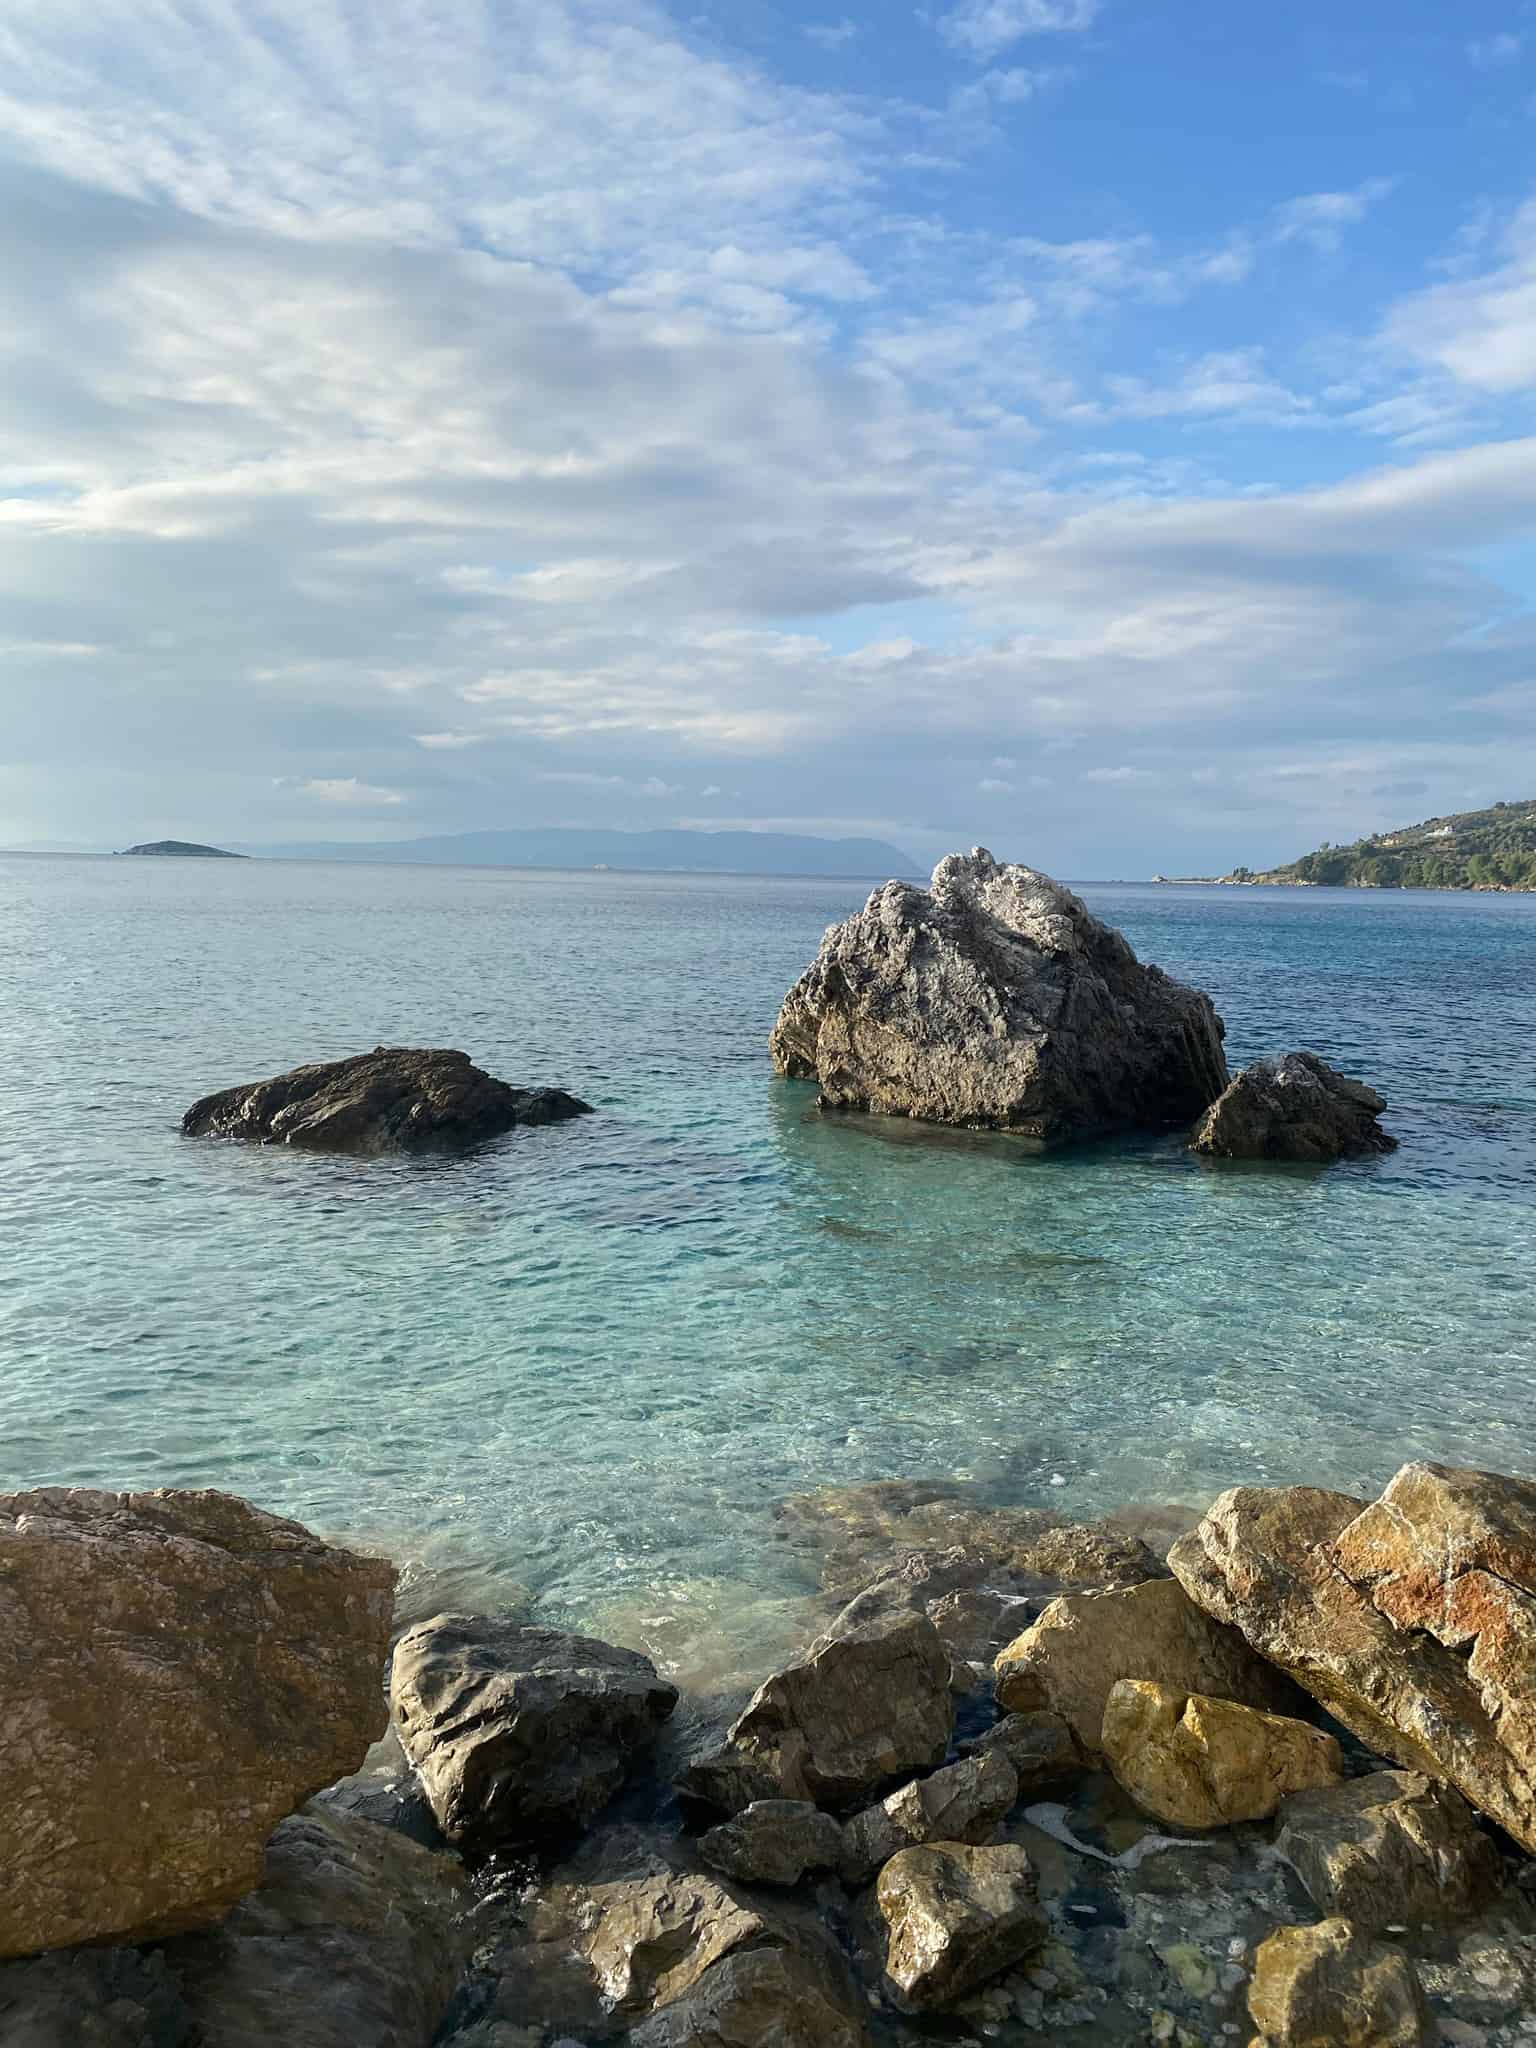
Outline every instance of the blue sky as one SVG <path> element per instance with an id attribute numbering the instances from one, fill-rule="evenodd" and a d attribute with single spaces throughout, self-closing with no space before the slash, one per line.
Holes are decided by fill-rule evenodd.
<path id="1" fill-rule="evenodd" d="M 1286 12 L 1124 0 L 938 0 L 928 7 L 549 0 L 0 0 L 0 842 L 380 837 L 515 824 L 725 825 L 882 834 L 925 858 L 973 840 L 1072 875 L 1220 868 L 1536 788 L 1536 7 L 1296 3 Z"/>

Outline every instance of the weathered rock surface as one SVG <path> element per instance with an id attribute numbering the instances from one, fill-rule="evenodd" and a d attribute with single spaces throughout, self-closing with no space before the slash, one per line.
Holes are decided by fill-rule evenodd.
<path id="1" fill-rule="evenodd" d="M 803 1659 L 765 1681 L 716 1752 L 690 1765 L 680 1784 L 685 1794 L 732 1813 L 760 1799 L 805 1799 L 829 1808 L 848 1806 L 905 1772 L 929 1769 L 942 1762 L 954 1722 L 949 1659 L 933 1625 L 923 1614 L 902 1614 L 818 1638 Z"/>
<path id="2" fill-rule="evenodd" d="M 1103 1721 L 1102 1748 L 1114 1777 L 1144 1811 L 1170 1824 L 1199 1829 L 1270 1817 L 1287 1794 L 1338 1783 L 1343 1774 L 1343 1754 L 1334 1737 L 1305 1722 L 1256 1710 L 1232 1701 L 1184 1692 L 1142 1680 L 1122 1680 L 1110 1690 Z"/>
<path id="3" fill-rule="evenodd" d="M 1382 1130 L 1377 1120 L 1387 1103 L 1375 1090 L 1338 1072 L 1314 1054 L 1299 1051 L 1258 1061 L 1239 1072 L 1200 1120 L 1191 1139 L 1192 1150 L 1202 1155 L 1235 1159 L 1321 1162 L 1396 1149 L 1397 1140 Z"/>
<path id="4" fill-rule="evenodd" d="M 182 1133 L 346 1152 L 370 1152 L 454 1149 L 472 1145 L 521 1125 L 552 1123 L 589 1112 L 591 1106 L 556 1088 L 515 1088 L 483 1072 L 458 1050 L 378 1047 L 370 1053 L 300 1067 L 266 1080 L 222 1090 L 199 1100 L 183 1115 Z"/>
<path id="5" fill-rule="evenodd" d="M 180 1982 L 159 1952 L 125 1947 L 54 1952 L 30 1961 L 0 1966 L 0 2041 L 8 2048 L 194 2048 L 194 2020 L 183 1998 Z"/>
<path id="6" fill-rule="evenodd" d="M 1249 1991 L 1249 2010 L 1259 2032 L 1253 2048 L 1432 2048 L 1438 2036 L 1410 1961 L 1402 1952 L 1354 1928 L 1342 1919 L 1330 1919 L 1311 1927 L 1284 1928 L 1271 1935 L 1259 1948 Z"/>
<path id="7" fill-rule="evenodd" d="M 1277 1848 L 1301 1879 L 1313 1901 L 1324 1914 L 1342 1917 L 1367 1930 L 1417 1921 L 1439 1924 L 1473 1913 L 1495 1896 L 1502 1882 L 1501 1859 L 1491 1840 L 1477 1825 L 1464 1801 L 1453 1790 L 1412 1772 L 1383 1770 L 1332 1788 L 1299 1792 L 1283 1802 Z"/>
<path id="8" fill-rule="evenodd" d="M 809 1873 L 836 1869 L 843 1854 L 843 1834 L 836 1820 L 809 1802 L 796 1800 L 765 1800 L 752 1803 L 739 1814 L 702 1835 L 698 1851 L 705 1862 L 726 1876 L 745 1883 L 793 1888 Z"/>
<path id="9" fill-rule="evenodd" d="M 590 1927 L 581 1944 L 607 2005 L 623 2013 L 644 2013 L 673 2002 L 694 1986 L 711 1966 L 737 1948 L 761 1946 L 770 1940 L 770 1928 L 762 1913 L 710 1878 L 686 1873 L 672 1874 L 596 1886 L 591 1891 Z"/>
<path id="10" fill-rule="evenodd" d="M 1295 1690 L 1249 1648 L 1239 1633 L 1214 1621 L 1169 1578 L 1115 1591 L 1059 1597 L 996 1661 L 997 1698 L 1006 1711 L 1048 1708 L 1063 1717 L 1085 1754 L 1098 1753 L 1109 1692 L 1123 1678 L 1143 1679 L 1188 1693 L 1202 1693 L 1283 1714 L 1298 1702 Z"/>
<path id="11" fill-rule="evenodd" d="M 981 1736 L 961 1747 L 966 1753 L 980 1755 L 995 1751 L 1002 1754 L 1016 1773 L 1019 1799 L 1031 1798 L 1083 1773 L 1084 1759 L 1070 1728 L 1060 1715 L 1044 1710 L 1008 1713 Z"/>
<path id="12" fill-rule="evenodd" d="M 841 1869 L 846 1882 L 860 1886 L 901 1849 L 938 1841 L 983 1845 L 1017 1802 L 1019 1794 L 1018 1776 L 1002 1750 L 994 1747 L 903 1786 L 876 1805 L 852 1817 L 843 1827 Z"/>
<path id="13" fill-rule="evenodd" d="M 391 1706 L 402 1745 L 417 1771 L 444 1835 L 472 1851 L 559 1834 L 588 1822 L 621 1786 L 636 1751 L 652 1737 L 677 1704 L 677 1692 L 641 1654 L 591 1639 L 495 1618 L 442 1615 L 407 1632 L 395 1647 L 390 1684 Z"/>
<path id="14" fill-rule="evenodd" d="M 1142 964 L 1121 936 L 1098 921 L 1075 895 L 1034 869 L 997 863 L 983 848 L 939 862 L 928 891 L 894 880 L 873 893 L 862 911 L 826 933 L 816 960 L 787 997 L 770 1039 L 779 1072 L 820 1082 L 822 1105 L 1012 1131 L 1052 1141 L 1095 1130 L 1186 1122 L 1200 1115 L 1227 1086 L 1221 1022 L 1207 997 Z"/>
<path id="15" fill-rule="evenodd" d="M 866 2048 L 871 2036 L 852 1989 L 827 1961 L 819 1966 L 800 1951 L 776 1947 L 739 1950 L 716 1963 L 682 1999 L 634 2027 L 627 2037 L 631 2048 Z"/>
<path id="16" fill-rule="evenodd" d="M 1311 1488 L 1236 1489 L 1221 1496 L 1194 1533 L 1175 1546 L 1169 1559 L 1181 1583 L 1210 1615 L 1237 1628 L 1267 1658 L 1291 1675 L 1369 1746 L 1408 1768 L 1451 1783 L 1527 1848 L 1536 1851 L 1536 1483 L 1430 1464 L 1403 1467 L 1375 1505 Z"/>
<path id="17" fill-rule="evenodd" d="M 1034 1954 L 1049 1937 L 1050 1923 L 1037 1901 L 1035 1877 L 1027 1853 L 1017 1846 L 973 1847 L 958 1843 L 934 1843 L 901 1851 L 883 1867 L 876 1890 L 878 1908 L 888 1930 L 885 1973 L 900 2002 L 918 2010 L 950 2003 Z"/>
<path id="18" fill-rule="evenodd" d="M 212 1923 L 259 1880 L 271 1830 L 321 1787 L 357 1768 L 384 1725 L 380 1680 L 387 1649 L 393 1569 L 386 1561 L 355 1556 L 233 1497 L 211 1492 L 114 1494 L 67 1488 L 0 1497 L 0 1725 L 5 1726 L 5 1797 L 0 1803 L 0 1955 L 18 1955 L 84 1941 L 152 1939 Z"/>
<path id="19" fill-rule="evenodd" d="M 280 1826 L 269 1845 L 262 1886 L 242 1900 L 218 1931 L 172 1944 L 167 1953 L 183 1984 L 201 2048 L 355 2048 L 428 2048 L 444 2016 L 470 1946 L 469 1889 L 458 1859 L 433 1853 L 377 1824 L 312 1808 Z"/>

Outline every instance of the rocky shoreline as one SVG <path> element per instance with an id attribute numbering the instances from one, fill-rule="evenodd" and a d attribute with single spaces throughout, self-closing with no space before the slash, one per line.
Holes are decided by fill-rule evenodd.
<path id="1" fill-rule="evenodd" d="M 43 1492 L 0 1500 L 0 1669 L 10 1799 L 0 1813 L 0 2042 L 14 2048 L 495 2048 L 859 2048 L 924 2041 L 1368 2048 L 1375 2043 L 1527 2048 L 1536 2042 L 1536 1482 L 1412 1464 L 1373 1503 L 1304 1487 L 1235 1490 L 1199 1510 L 1138 1505 L 1091 1525 L 1062 1525 L 1046 1510 L 989 1507 L 962 1484 L 897 1482 L 830 1490 L 786 1502 L 763 1540 L 788 1542 L 821 1579 L 824 1629 L 748 1700 L 681 1693 L 638 1652 L 495 1615 L 438 1615 L 393 1632 L 390 1570 L 221 1494 Z"/>

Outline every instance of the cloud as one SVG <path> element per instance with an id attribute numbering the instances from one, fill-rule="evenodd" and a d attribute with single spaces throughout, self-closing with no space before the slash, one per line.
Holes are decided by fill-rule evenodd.
<path id="1" fill-rule="evenodd" d="M 1408 296 L 1395 307 L 1384 325 L 1383 340 L 1393 351 L 1443 371 L 1459 383 L 1487 393 L 1515 393 L 1536 387 L 1536 201 L 1533 197 L 1516 213 L 1503 235 L 1499 252 L 1504 260 L 1491 269 Z"/>
<path id="2" fill-rule="evenodd" d="M 991 59 L 1024 37 L 1086 31 L 1098 16 L 1100 0 L 960 0 L 937 17 L 936 25 L 943 39 L 964 54 L 984 61 Z"/>
<path id="3" fill-rule="evenodd" d="M 1016 784 L 1005 779 L 990 776 L 980 779 L 976 786 L 979 793 L 985 795 L 1010 795 L 1016 793 Z"/>
<path id="4" fill-rule="evenodd" d="M 416 733 L 411 736 L 418 746 L 430 751 L 448 751 L 461 750 L 478 744 L 485 738 L 485 734 L 446 731 L 431 733 Z"/>
<path id="5" fill-rule="evenodd" d="M 806 38 L 825 50 L 834 51 L 844 48 L 859 36 L 859 26 L 851 19 L 845 16 L 834 22 L 807 25 L 803 31 Z"/>
<path id="6" fill-rule="evenodd" d="M 1379 176 L 1366 179 L 1357 187 L 1342 191 L 1323 191 L 1300 196 L 1277 206 L 1272 217 L 1274 239 L 1280 243 L 1302 241 L 1323 253 L 1335 253 L 1342 245 L 1345 230 L 1362 222 L 1372 209 L 1395 189 L 1396 179 Z"/>
<path id="7" fill-rule="evenodd" d="M 295 784 L 299 794 L 332 804 L 375 808 L 399 805 L 407 800 L 398 790 L 366 784 L 353 776 L 342 778 L 307 778 Z"/>
<path id="8" fill-rule="evenodd" d="M 1520 58 L 1523 47 L 1523 36 L 1510 32 L 1500 32 L 1485 37 L 1471 39 L 1466 46 L 1468 59 L 1474 67 L 1481 69 L 1495 68 L 1512 64 Z"/>

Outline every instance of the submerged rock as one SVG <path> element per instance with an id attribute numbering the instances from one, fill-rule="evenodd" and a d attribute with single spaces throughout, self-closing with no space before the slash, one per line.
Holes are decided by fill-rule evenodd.
<path id="1" fill-rule="evenodd" d="M 1410 1962 L 1402 1952 L 1335 1918 L 1315 1926 L 1282 1928 L 1259 1947 L 1247 2002 L 1258 2033 L 1255 2048 L 1397 2048 L 1432 2048 L 1439 2035 Z"/>
<path id="2" fill-rule="evenodd" d="M 442 1615 L 407 1632 L 395 1646 L 390 1683 L 391 1703 L 402 1746 L 416 1770 L 446 1838 L 475 1851 L 570 1831 L 587 1823 L 621 1786 L 634 1756 L 674 1710 L 679 1695 L 644 1655 L 598 1641 L 491 1617 Z"/>
<path id="3" fill-rule="evenodd" d="M 197 1101 L 182 1117 L 182 1133 L 346 1152 L 380 1152 L 459 1149 L 499 1135 L 519 1125 L 549 1124 L 590 1112 L 590 1106 L 558 1088 L 517 1088 L 488 1075 L 457 1050 L 377 1047 L 374 1051 L 331 1062 L 306 1065 L 263 1081 L 222 1090 Z"/>
<path id="4" fill-rule="evenodd" d="M 1098 1130 L 1186 1123 L 1210 1106 L 1227 1084 L 1222 1025 L 1208 997 L 1139 962 L 1126 941 L 1062 886 L 1028 867 L 998 864 L 984 848 L 940 861 L 928 891 L 894 880 L 873 893 L 862 911 L 826 933 L 816 960 L 787 997 L 770 1040 L 778 1072 L 819 1082 L 823 1106 L 1014 1131 L 1051 1142 Z"/>
<path id="5" fill-rule="evenodd" d="M 5 1726 L 6 1792 L 0 1807 L 0 1955 L 19 1955 L 85 1941 L 148 1940 L 210 1924 L 259 1881 L 271 1830 L 318 1790 L 358 1767 L 385 1724 L 380 1682 L 388 1642 L 393 1571 L 387 1561 L 354 1556 L 237 1498 L 213 1492 L 114 1493 L 47 1488 L 0 1498 L 0 1725 Z"/>
<path id="6" fill-rule="evenodd" d="M 997 1697 L 1008 1711 L 1047 1708 L 1063 1717 L 1086 1755 L 1099 1752 L 1109 1692 L 1121 1679 L 1134 1678 L 1283 1713 L 1299 1701 L 1294 1689 L 1252 1651 L 1237 1631 L 1214 1622 L 1174 1581 L 1167 1578 L 1120 1590 L 1059 1597 L 996 1661 Z"/>
<path id="7" fill-rule="evenodd" d="M 1235 1489 L 1220 1496 L 1196 1531 L 1173 1548 L 1169 1562 L 1190 1596 L 1219 1621 L 1239 1630 L 1266 1659 L 1286 1671 L 1371 1748 L 1412 1770 L 1450 1782 L 1527 1848 L 1536 1852 L 1536 1482 L 1432 1464 L 1412 1464 L 1399 1471 L 1376 1504 L 1313 1488 Z"/>
<path id="8" fill-rule="evenodd" d="M 803 1658 L 767 1680 L 731 1728 L 722 1747 L 688 1767 L 680 1786 L 688 1796 L 733 1813 L 761 1799 L 808 1800 L 830 1808 L 850 1805 L 904 1772 L 931 1768 L 943 1761 L 954 1722 L 949 1659 L 935 1628 L 922 1613 L 885 1618 L 816 1640 Z"/>
<path id="9" fill-rule="evenodd" d="M 1337 1783 L 1343 1774 L 1343 1755 L 1334 1737 L 1303 1721 L 1267 1713 L 1227 1700 L 1191 1694 L 1142 1680 L 1122 1680 L 1111 1689 L 1103 1720 L 1102 1748 L 1115 1779 L 1144 1811 L 1171 1825 L 1200 1829 L 1271 1817 L 1287 1794 Z"/>
<path id="10" fill-rule="evenodd" d="M 1361 1082 L 1347 1078 L 1310 1052 L 1294 1052 L 1256 1062 L 1241 1071 L 1201 1118 L 1190 1143 L 1198 1154 L 1232 1159 L 1325 1162 L 1343 1157 L 1392 1151 L 1399 1141 L 1382 1130 L 1376 1118 L 1386 1106 L 1385 1098 Z"/>
<path id="11" fill-rule="evenodd" d="M 1319 1910 L 1369 1929 L 1410 1922 L 1444 1923 L 1473 1913 L 1495 1896 L 1502 1882 L 1501 1857 L 1456 1791 L 1410 1771 L 1380 1771 L 1335 1787 L 1299 1792 L 1284 1801 L 1276 1848 L 1292 1866 Z"/>
<path id="12" fill-rule="evenodd" d="M 901 1851 L 883 1867 L 876 1890 L 877 1905 L 888 1930 L 885 1973 L 900 2003 L 917 2010 L 949 2004 L 1033 1955 L 1050 1936 L 1050 1921 L 1037 1902 L 1035 1877 L 1027 1854 L 1020 1846 L 974 1847 L 952 1842 L 938 1842 Z"/>

